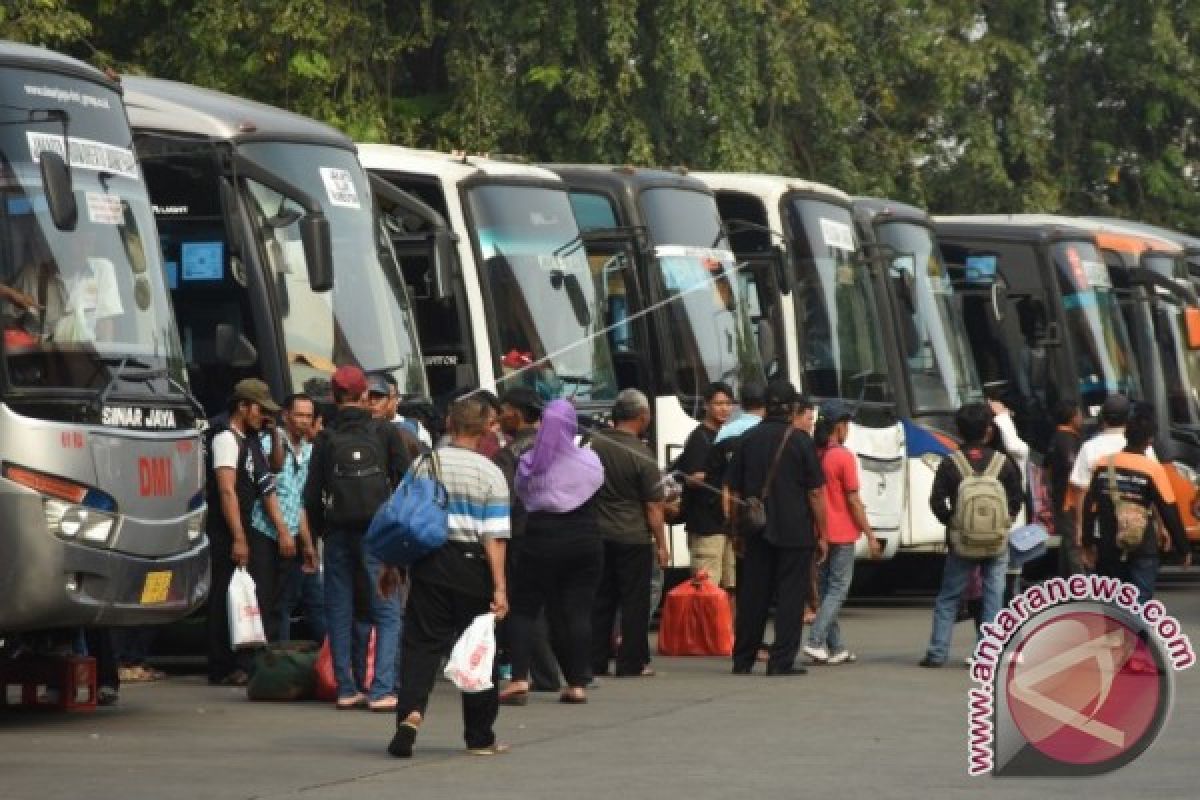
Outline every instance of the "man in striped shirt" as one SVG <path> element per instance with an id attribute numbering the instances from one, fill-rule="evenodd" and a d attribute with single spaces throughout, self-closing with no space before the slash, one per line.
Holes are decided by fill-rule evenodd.
<path id="1" fill-rule="evenodd" d="M 406 613 L 397 712 L 397 729 L 388 751 L 395 757 L 411 757 L 413 747 L 441 661 L 476 616 L 491 611 L 501 620 L 508 611 L 505 577 L 505 551 L 510 532 L 510 495 L 504 475 L 491 460 L 475 452 L 480 439 L 494 421 L 495 411 L 480 394 L 471 394 L 454 402 L 448 412 L 449 441 L 437 448 L 431 459 L 448 494 L 448 543 L 410 568 L 411 583 Z M 466 747 L 471 754 L 490 755 L 505 752 L 508 747 L 497 743 L 493 728 L 499 707 L 495 673 L 492 690 L 462 695 Z M 387 594 L 394 590 L 398 576 L 393 569 L 381 581 L 381 591 Z"/>

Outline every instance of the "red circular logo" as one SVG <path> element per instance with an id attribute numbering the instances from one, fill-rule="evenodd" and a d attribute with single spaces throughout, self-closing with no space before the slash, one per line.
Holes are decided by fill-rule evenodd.
<path id="1" fill-rule="evenodd" d="M 1012 721 L 1029 745 L 1051 760 L 1070 765 L 1101 765 L 1147 747 L 1147 738 L 1156 736 L 1161 707 L 1168 699 L 1164 681 L 1167 669 L 1154 648 L 1126 622 L 1102 612 L 1080 610 L 1058 615 L 1038 626 L 1020 644 L 1009 662 L 1004 684 Z"/>

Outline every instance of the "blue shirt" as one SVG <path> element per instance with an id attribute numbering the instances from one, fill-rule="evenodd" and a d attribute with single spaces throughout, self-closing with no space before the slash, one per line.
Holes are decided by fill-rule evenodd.
<path id="1" fill-rule="evenodd" d="M 293 536 L 298 534 L 301 510 L 303 506 L 303 491 L 307 479 L 312 450 L 312 443 L 305 440 L 297 451 L 289 436 L 283 433 L 283 441 L 286 452 L 282 471 L 275 475 L 275 492 L 286 525 Z M 252 524 L 256 530 L 273 539 L 278 538 L 275 529 L 268 518 L 261 501 L 256 502 L 252 514 Z M 269 455 L 273 443 L 270 434 L 263 434 L 262 443 L 264 451 Z"/>

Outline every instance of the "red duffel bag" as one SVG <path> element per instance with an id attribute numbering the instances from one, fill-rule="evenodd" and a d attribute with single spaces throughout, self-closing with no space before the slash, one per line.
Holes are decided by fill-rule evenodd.
<path id="1" fill-rule="evenodd" d="M 731 608 L 727 593 L 712 583 L 706 571 L 701 570 L 692 579 L 681 584 L 668 593 L 664 602 L 658 638 L 658 653 L 665 656 L 730 656 L 733 648 L 733 629 Z"/>
<path id="2" fill-rule="evenodd" d="M 337 698 L 337 688 L 332 661 L 330 643 L 327 636 L 318 652 L 315 668 L 316 678 L 314 692 L 315 699 L 319 701 L 334 702 Z M 364 691 L 368 690 L 373 679 L 375 650 L 375 629 L 371 628 L 366 661 L 366 674 L 363 687 Z"/>

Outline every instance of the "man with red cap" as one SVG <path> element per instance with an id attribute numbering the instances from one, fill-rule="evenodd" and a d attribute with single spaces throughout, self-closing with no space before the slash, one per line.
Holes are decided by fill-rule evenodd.
<path id="1" fill-rule="evenodd" d="M 397 427 L 373 418 L 369 407 L 367 379 L 361 368 L 342 365 L 331 378 L 333 398 L 339 412 L 329 426 L 319 433 L 314 443 L 304 495 L 304 509 L 311 529 L 324 537 L 324 576 L 326 619 L 338 697 L 337 709 L 352 709 L 366 704 L 373 711 L 390 712 L 396 710 L 395 675 L 403 614 L 398 597 L 384 597 L 371 590 L 385 566 L 362 548 L 362 539 L 376 510 L 387 500 L 409 466 L 408 450 Z M 352 667 L 352 643 L 355 620 L 369 621 L 375 626 L 376 642 L 372 685 L 362 686 Z"/>

